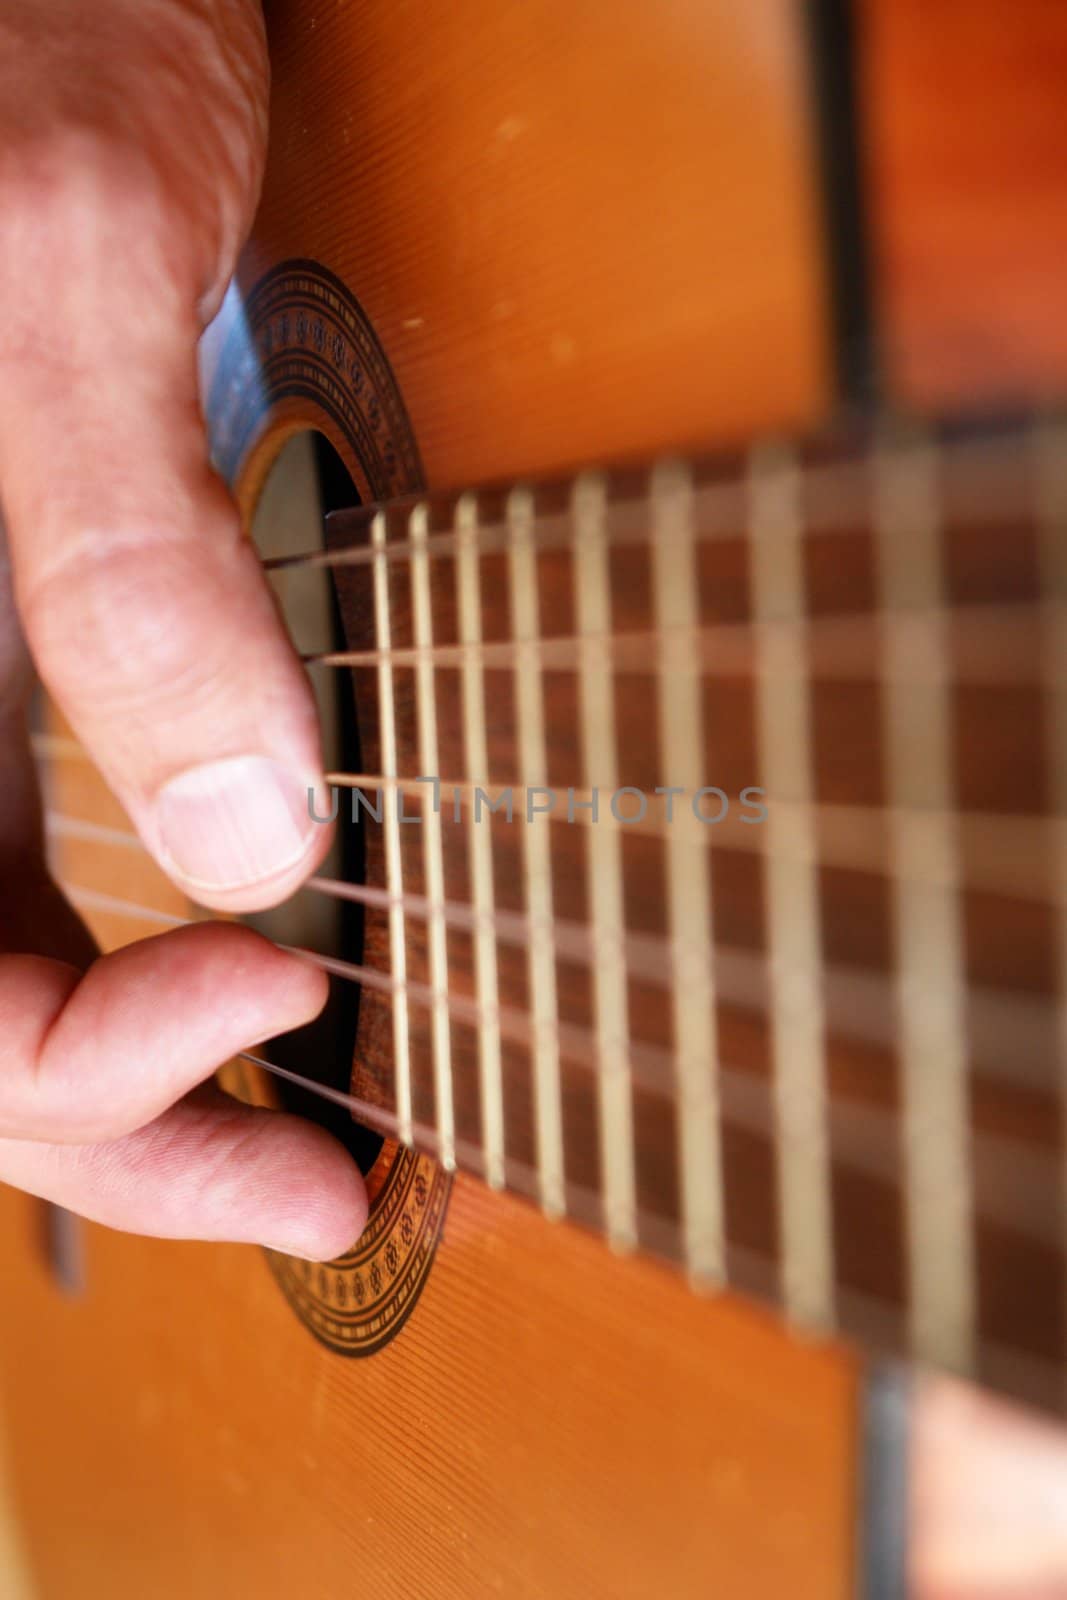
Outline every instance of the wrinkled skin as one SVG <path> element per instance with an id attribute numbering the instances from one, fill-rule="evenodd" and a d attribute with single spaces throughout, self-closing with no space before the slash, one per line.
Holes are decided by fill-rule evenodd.
<path id="1" fill-rule="evenodd" d="M 313 700 L 226 491 L 209 469 L 196 383 L 196 340 L 219 304 L 255 210 L 266 141 L 268 70 L 259 5 L 240 0 L 0 0 L 0 491 L 5 537 L 0 566 L 0 1179 L 118 1228 L 168 1236 L 255 1241 L 317 1259 L 343 1252 L 362 1229 L 366 1202 L 360 1175 L 342 1148 L 315 1126 L 231 1103 L 204 1080 L 234 1052 L 310 1019 L 325 1002 L 324 976 L 236 925 L 186 927 L 102 958 L 47 876 L 43 860 L 39 801 L 24 717 L 30 660 L 125 806 L 147 847 L 179 886 L 204 905 L 236 912 L 279 902 L 311 872 L 328 846 L 328 830 L 310 823 L 305 792 L 322 777 Z"/>

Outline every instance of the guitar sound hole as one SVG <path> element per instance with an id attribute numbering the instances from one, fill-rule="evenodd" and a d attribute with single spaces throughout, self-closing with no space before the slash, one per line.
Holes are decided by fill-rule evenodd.
<path id="1" fill-rule="evenodd" d="M 287 442 L 269 474 L 253 522 L 252 535 L 262 557 L 322 547 L 324 515 L 359 503 L 358 495 L 339 456 L 321 435 L 306 432 Z M 305 1077 L 349 1093 L 359 1014 L 360 989 L 356 982 L 332 976 L 327 1007 L 312 1024 L 269 1042 L 263 1051 L 271 1060 Z M 246 917 L 246 921 L 273 939 L 358 964 L 363 954 L 363 907 L 304 889 L 280 907 Z M 270 573 L 272 585 L 297 649 L 306 654 L 345 647 L 332 577 L 327 569 L 297 569 Z M 360 772 L 359 731 L 350 673 L 341 669 L 311 667 L 310 677 L 318 701 L 328 770 Z M 381 1136 L 355 1122 L 346 1110 L 280 1079 L 273 1087 L 283 1108 L 325 1127 L 346 1146 L 365 1174 L 373 1166 L 383 1143 Z M 355 883 L 364 880 L 364 838 L 361 826 L 339 827 L 333 847 L 318 875 Z"/>

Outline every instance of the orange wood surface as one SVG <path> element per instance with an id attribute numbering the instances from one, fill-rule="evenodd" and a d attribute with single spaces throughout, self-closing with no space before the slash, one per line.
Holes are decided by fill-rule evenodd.
<path id="1" fill-rule="evenodd" d="M 32 1201 L 3 1194 L 4 1389 L 20 1514 L 41 1596 L 100 1600 L 129 1595 L 345 1599 L 354 1592 L 464 1600 L 497 1594 L 614 1600 L 651 1594 L 845 1597 L 852 1545 L 852 1369 L 836 1351 L 793 1344 L 766 1317 L 728 1302 L 695 1302 L 681 1282 L 649 1264 L 612 1259 L 597 1241 L 462 1179 L 456 1186 L 437 1260 L 421 1302 L 397 1341 L 369 1360 L 350 1362 L 318 1346 L 288 1309 L 258 1252 L 133 1240 L 89 1230 L 87 1298 L 66 1302 L 29 1246 L 39 1221 Z"/>
<path id="2" fill-rule="evenodd" d="M 319 1346 L 291 1312 L 257 1251 L 139 1241 L 88 1228 L 87 1295 L 64 1300 L 40 1258 L 37 1205 L 9 1192 L 0 1198 L 0 1272 L 5 1292 L 0 1362 L 21 1521 L 42 1599 L 347 1596 L 357 1591 L 430 1600 L 735 1596 L 837 1600 L 850 1592 L 855 1550 L 857 1364 L 849 1352 L 799 1341 L 758 1310 L 692 1294 L 680 1277 L 460 1178 L 425 1292 L 397 1340 L 368 1360 L 348 1361 Z M 336 3 L 268 7 L 275 81 L 271 159 L 261 215 L 242 269 L 246 285 L 285 256 L 315 257 L 347 283 L 374 324 L 407 404 L 430 482 L 445 485 L 640 453 L 818 418 L 829 406 L 822 268 L 799 10 L 785 0 L 671 0 L 665 4 Z M 60 868 L 90 887 L 175 910 L 174 893 L 135 853 L 60 840 Z M 53 803 L 84 819 L 121 822 L 83 764 L 59 762 Z M 246 506 L 288 428 L 327 424 L 312 407 L 289 404 L 275 413 L 237 488 Z M 144 933 L 144 924 L 98 915 L 93 926 L 108 945 Z"/>
<path id="3" fill-rule="evenodd" d="M 393 5 L 336 3 L 317 7 L 313 28 L 304 7 L 268 4 L 275 83 L 271 172 L 245 277 L 286 256 L 313 256 L 348 282 L 377 330 L 408 406 L 430 483 L 443 487 L 699 442 L 821 415 L 829 401 L 822 256 L 801 17 L 791 0 L 668 0 L 664 3 L 543 0 L 504 6 L 405 0 Z"/>
<path id="4" fill-rule="evenodd" d="M 859 99 L 867 151 L 865 195 L 874 245 L 876 321 L 889 392 L 899 401 L 925 407 L 979 398 L 994 403 L 1062 393 L 1067 383 L 1067 321 L 1063 316 L 1064 264 L 1067 259 L 1067 122 L 1062 105 L 1067 70 L 1067 9 L 1057 0 L 1017 0 L 1008 7 L 955 0 L 859 0 Z"/>

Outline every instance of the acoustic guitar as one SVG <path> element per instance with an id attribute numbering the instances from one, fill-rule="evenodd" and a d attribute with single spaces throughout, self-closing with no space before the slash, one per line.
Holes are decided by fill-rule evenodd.
<path id="1" fill-rule="evenodd" d="M 269 169 L 256 227 L 203 354 L 203 395 L 214 459 L 245 513 L 321 698 L 339 840 L 328 868 L 261 926 L 333 974 L 324 1022 L 227 1068 L 231 1091 L 325 1120 L 364 1166 L 374 1202 L 365 1235 L 333 1264 L 114 1235 L 3 1192 L 1 1367 L 15 1507 L 41 1597 L 623 1597 L 1051 1596 L 1067 1593 L 1066 1454 L 1057 1424 L 1065 1402 L 1065 997 L 1067 993 L 1067 427 L 1054 402 L 1067 389 L 1065 11 L 1044 0 L 993 8 L 964 0 L 613 0 L 267 4 L 274 78 Z M 36 734 L 55 873 L 104 948 L 206 915 L 169 885 L 55 712 Z"/>

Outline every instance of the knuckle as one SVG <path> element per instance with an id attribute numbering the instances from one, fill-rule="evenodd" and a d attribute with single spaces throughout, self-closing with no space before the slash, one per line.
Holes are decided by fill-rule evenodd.
<path id="1" fill-rule="evenodd" d="M 18 217 L 20 235 L 29 242 L 42 237 L 52 239 L 58 227 L 74 249 L 99 239 L 99 228 L 86 229 L 86 219 L 109 218 L 120 224 L 129 221 L 145 225 L 166 212 L 158 174 L 143 150 L 133 140 L 74 119 L 55 125 L 9 147 L 0 172 L 0 184 L 8 213 Z"/>
<path id="2" fill-rule="evenodd" d="M 91 706 L 95 715 L 129 715 L 162 699 L 171 704 L 199 699 L 210 688 L 221 664 L 202 610 L 184 604 L 182 596 L 203 595 L 205 574 L 197 563 L 195 550 L 180 540 L 125 540 L 113 531 L 80 539 L 74 551 L 41 576 L 20 599 L 20 610 L 39 673 L 47 685 L 78 704 Z"/>
<path id="3" fill-rule="evenodd" d="M 135 300 L 148 292 L 159 305 L 193 303 L 198 270 L 188 231 L 183 229 L 174 197 L 168 199 L 165 180 L 146 152 L 127 140 L 80 125 L 66 125 L 7 155 L 0 165 L 0 210 L 5 222 L 5 246 L 0 263 L 0 290 L 8 303 L 8 325 L 1 359 L 8 368 L 47 366 L 63 370 L 85 346 L 93 347 L 104 331 L 84 311 L 96 299 L 126 296 Z"/>

